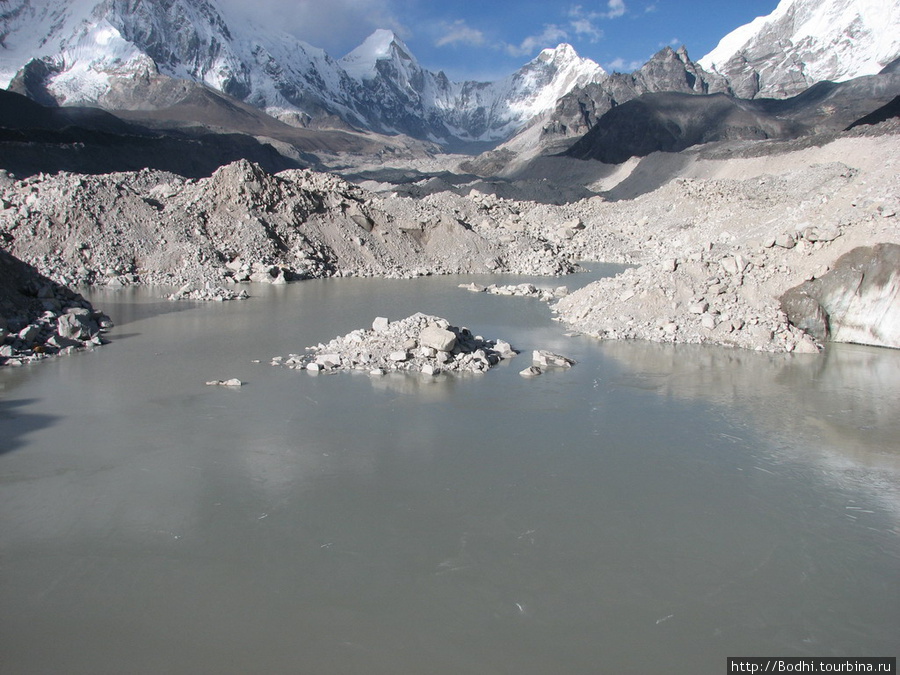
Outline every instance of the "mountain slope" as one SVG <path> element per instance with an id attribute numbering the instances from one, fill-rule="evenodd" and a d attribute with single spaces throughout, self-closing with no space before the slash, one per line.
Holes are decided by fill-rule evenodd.
<path id="1" fill-rule="evenodd" d="M 509 77 L 494 83 L 452 82 L 443 74 L 423 70 L 407 47 L 391 31 L 377 31 L 365 43 L 339 61 L 309 44 L 245 21 L 232 21 L 215 0 L 167 0 L 153 3 L 128 0 L 9 0 L 0 16 L 0 85 L 27 76 L 29 95 L 44 103 L 109 105 L 130 97 L 134 107 L 154 107 L 153 100 L 139 100 L 131 92 L 156 74 L 200 82 L 282 118 L 305 123 L 331 115 L 359 128 L 384 133 L 400 133 L 453 146 L 463 143 L 494 143 L 506 139 L 535 116 L 553 107 L 557 99 L 575 87 L 606 77 L 599 65 L 579 57 L 568 44 L 546 51 Z"/>
<path id="2" fill-rule="evenodd" d="M 737 29 L 723 38 L 715 49 L 697 62 L 706 70 L 719 74 L 727 80 L 733 93 L 740 98 L 793 96 L 819 81 L 842 81 L 856 77 L 875 74 L 900 54 L 900 5 L 894 0 L 782 0 L 773 12 Z"/>

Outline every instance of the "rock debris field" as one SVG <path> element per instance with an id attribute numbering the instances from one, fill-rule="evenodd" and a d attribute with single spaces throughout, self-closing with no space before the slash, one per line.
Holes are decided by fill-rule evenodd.
<path id="1" fill-rule="evenodd" d="M 83 285 L 115 287 L 149 283 L 174 300 L 231 300 L 253 296 L 253 283 L 279 283 L 333 276 L 413 277 L 434 274 L 505 272 L 555 277 L 577 271 L 579 261 L 623 263 L 630 269 L 580 288 L 578 275 L 543 286 L 493 286 L 468 290 L 544 299 L 569 329 L 600 338 L 719 344 L 772 352 L 817 352 L 826 338 L 849 333 L 829 329 L 832 324 L 869 321 L 865 313 L 844 317 L 820 298 L 793 300 L 792 308 L 809 306 L 818 317 L 812 336 L 796 326 L 810 324 L 802 318 L 789 321 L 780 299 L 790 290 L 826 279 L 840 256 L 880 244 L 900 244 L 900 133 L 889 121 L 874 135 L 840 135 L 821 145 L 781 143 L 734 144 L 714 152 L 658 153 L 616 168 L 564 158 L 543 158 L 546 181 L 424 180 L 411 186 L 355 185 L 335 175 L 297 169 L 272 175 L 243 160 L 221 168 L 208 178 L 196 180 L 151 170 L 95 176 L 62 173 L 19 179 L 0 171 L 0 245 L 4 251 L 0 363 L 14 364 L 99 343 L 111 322 L 71 289 Z M 403 346 L 427 327 L 454 332 L 446 321 L 423 315 L 389 323 L 387 330 L 415 332 L 381 358 L 375 349 L 360 347 L 356 358 L 336 345 L 306 356 L 283 358 L 282 365 L 445 372 L 488 369 L 492 360 L 510 357 L 494 344 L 475 344 L 458 328 L 456 354 L 429 345 Z M 895 347 L 900 272 L 881 263 L 878 284 L 862 285 L 879 297 L 858 302 L 888 314 L 878 331 L 853 330 L 854 340 Z M 569 183 L 587 186 L 571 202 L 553 203 Z M 367 336 L 350 333 L 347 345 Z M 323 357 L 340 353 L 340 364 Z"/>

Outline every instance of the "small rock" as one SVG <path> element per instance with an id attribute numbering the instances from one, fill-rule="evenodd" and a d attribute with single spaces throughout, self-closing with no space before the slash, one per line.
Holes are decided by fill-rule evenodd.
<path id="1" fill-rule="evenodd" d="M 528 378 L 536 377 L 542 374 L 543 372 L 541 368 L 533 365 L 529 367 L 524 370 L 520 371 L 520 376 Z"/>
<path id="2" fill-rule="evenodd" d="M 689 313 L 694 314 L 701 315 L 705 313 L 709 308 L 708 302 L 703 301 L 697 303 L 691 304 L 687 309 Z"/>
<path id="3" fill-rule="evenodd" d="M 774 245 L 786 249 L 791 249 L 795 247 L 796 241 L 794 237 L 790 234 L 785 233 L 776 237 Z"/>
<path id="4" fill-rule="evenodd" d="M 469 291 L 478 293 L 484 292 L 486 287 L 475 283 L 468 284 L 460 284 L 458 287 Z"/>
<path id="5" fill-rule="evenodd" d="M 795 344 L 794 353 L 807 354 L 819 354 L 819 348 L 815 341 L 808 337 L 803 337 Z"/>
<path id="6" fill-rule="evenodd" d="M 805 234 L 805 238 L 811 242 L 829 242 L 838 238 L 841 234 L 840 230 L 834 226 L 819 226 L 808 229 Z"/>
<path id="7" fill-rule="evenodd" d="M 378 317 L 373 321 L 372 328 L 376 333 L 381 333 L 385 332 L 388 328 L 390 322 L 388 318 L 384 317 Z"/>
<path id="8" fill-rule="evenodd" d="M 325 369 L 340 367 L 341 363 L 341 356 L 338 354 L 323 354 L 316 357 L 315 363 L 321 366 Z"/>
<path id="9" fill-rule="evenodd" d="M 206 382 L 206 386 L 218 386 L 235 387 L 239 387 L 243 385 L 242 381 L 236 378 L 225 380 L 215 380 Z"/>
<path id="10" fill-rule="evenodd" d="M 494 346 L 494 350 L 498 353 L 501 359 L 505 359 L 514 357 L 518 354 L 509 343 L 503 340 L 497 340 Z"/>

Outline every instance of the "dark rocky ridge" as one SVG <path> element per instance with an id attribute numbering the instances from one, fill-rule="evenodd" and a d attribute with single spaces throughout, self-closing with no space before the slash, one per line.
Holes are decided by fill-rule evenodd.
<path id="1" fill-rule="evenodd" d="M 852 80 L 842 83 L 822 82 L 794 97 L 786 99 L 737 99 L 723 94 L 695 95 L 673 92 L 647 93 L 613 108 L 602 116 L 591 130 L 564 154 L 581 159 L 594 159 L 615 165 L 635 156 L 642 157 L 656 151 L 677 152 L 694 145 L 719 141 L 780 139 L 787 140 L 807 135 L 844 130 L 874 110 L 888 104 L 900 91 L 900 76 L 887 73 Z"/>
<path id="2" fill-rule="evenodd" d="M 42 106 L 16 93 L 0 90 L 0 167 L 21 177 L 63 171 L 96 174 L 152 168 L 194 178 L 211 175 L 219 166 L 247 158 L 274 172 L 304 166 L 301 162 L 281 154 L 273 147 L 245 133 L 215 133 L 205 130 L 155 130 L 125 121 L 101 109 L 76 107 L 54 108 Z"/>
<path id="3" fill-rule="evenodd" d="M 109 90 L 103 95 L 103 108 L 123 120 L 165 133 L 175 131 L 195 134 L 232 132 L 250 135 L 258 139 L 272 139 L 291 145 L 307 165 L 317 160 L 309 152 L 346 153 L 373 155 L 384 152 L 393 153 L 407 151 L 423 153 L 436 150 L 435 144 L 418 142 L 402 136 L 388 137 L 359 131 L 337 117 L 323 115 L 321 119 L 294 120 L 297 124 L 288 124 L 269 115 L 259 108 L 198 82 L 170 77 L 156 72 L 144 72 L 140 76 L 124 77 L 112 76 Z M 25 75 L 33 69 L 42 74 L 47 68 L 43 61 L 32 60 L 10 85 L 9 90 L 23 95 L 45 106 L 55 108 L 60 104 L 46 89 L 46 76 L 36 75 L 30 78 Z"/>
<path id="4" fill-rule="evenodd" d="M 152 168 L 194 178 L 209 176 L 220 167 L 243 158 L 253 162 L 273 173 L 292 168 L 321 167 L 320 157 L 342 154 L 373 156 L 408 157 L 426 156 L 437 149 L 434 145 L 403 137 L 388 137 L 348 130 L 298 128 L 284 123 L 251 106 L 197 83 L 157 75 L 143 84 L 145 92 L 135 98 L 124 94 L 113 102 L 120 108 L 110 112 L 94 107 L 40 105 L 19 93 L 0 89 L 0 167 L 21 177 L 63 171 L 94 174 Z"/>

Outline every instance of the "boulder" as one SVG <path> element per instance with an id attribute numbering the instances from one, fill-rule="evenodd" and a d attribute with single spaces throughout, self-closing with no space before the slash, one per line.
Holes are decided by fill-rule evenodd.
<path id="1" fill-rule="evenodd" d="M 791 324 L 806 331 L 816 339 L 900 348 L 900 244 L 884 243 L 871 247 L 858 247 L 841 256 L 825 275 L 788 290 L 781 298 L 781 306 Z"/>
<path id="2" fill-rule="evenodd" d="M 32 324 L 22 329 L 18 334 L 19 339 L 23 341 L 24 343 L 29 344 L 35 341 L 38 337 L 41 330 L 39 326 L 34 324 Z"/>
<path id="3" fill-rule="evenodd" d="M 79 340 L 88 339 L 91 335 L 90 319 L 84 314 L 70 312 L 59 317 L 57 321 L 57 333 L 62 337 L 74 340 Z"/>
<path id="4" fill-rule="evenodd" d="M 60 350 L 72 347 L 77 348 L 83 346 L 82 342 L 78 340 L 72 339 L 56 334 L 55 334 L 46 341 L 46 345 Z"/>
<path id="5" fill-rule="evenodd" d="M 544 350 L 534 350 L 532 362 L 534 366 L 543 367 L 555 367 L 568 368 L 575 364 L 575 360 Z"/>
<path id="6" fill-rule="evenodd" d="M 505 359 L 515 357 L 517 353 L 510 343 L 503 340 L 497 340 L 494 347 L 495 350 L 501 359 Z"/>
<path id="7" fill-rule="evenodd" d="M 451 352 L 457 344 L 457 337 L 452 331 L 441 328 L 433 324 L 430 324 L 423 329 L 419 335 L 419 343 L 422 347 L 429 348 L 442 352 Z"/>
<path id="8" fill-rule="evenodd" d="M 828 340 L 829 334 L 828 314 L 815 298 L 809 295 L 805 289 L 798 287 L 786 292 L 781 299 L 781 307 L 791 323 L 811 336 L 815 339 L 823 342 Z"/>

